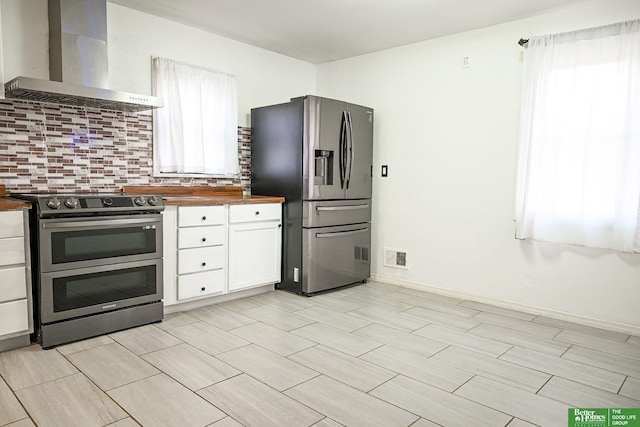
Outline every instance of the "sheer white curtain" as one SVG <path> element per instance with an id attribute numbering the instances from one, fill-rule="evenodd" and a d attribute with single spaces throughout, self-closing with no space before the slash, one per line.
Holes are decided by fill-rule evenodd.
<path id="1" fill-rule="evenodd" d="M 521 128 L 516 211 L 516 237 L 610 249 L 623 252 L 640 252 L 640 19 L 602 27 L 533 38 L 529 40 L 526 56 L 526 69 L 521 116 Z"/>
<path id="2" fill-rule="evenodd" d="M 237 128 L 238 124 L 237 95 L 235 77 L 227 74 L 212 71 L 162 58 L 153 58 L 152 62 L 153 90 L 155 95 L 164 98 L 165 107 L 154 111 L 154 129 L 155 169 L 161 173 L 224 175 L 237 175 L 240 171 L 238 157 Z"/>

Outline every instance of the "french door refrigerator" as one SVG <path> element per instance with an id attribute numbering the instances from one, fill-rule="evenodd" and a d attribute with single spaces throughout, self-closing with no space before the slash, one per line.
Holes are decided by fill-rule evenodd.
<path id="1" fill-rule="evenodd" d="M 342 286 L 366 281 L 370 275 L 370 266 L 373 121 L 373 109 L 336 100 L 309 95 L 292 99 L 287 103 L 251 109 L 252 139 L 251 168 L 251 193 L 257 195 L 276 195 L 285 197 L 283 208 L 283 226 L 282 281 L 276 287 L 305 295 L 309 295 Z"/>

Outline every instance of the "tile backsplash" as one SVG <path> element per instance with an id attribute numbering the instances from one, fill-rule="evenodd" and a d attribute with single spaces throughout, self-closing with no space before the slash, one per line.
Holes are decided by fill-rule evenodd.
<path id="1" fill-rule="evenodd" d="M 238 127 L 238 139 L 241 173 L 238 178 L 157 178 L 152 176 L 152 117 L 150 113 L 138 113 L 118 112 L 78 107 L 8 100 L 0 100 L 0 182 L 6 186 L 8 192 L 119 191 L 126 185 L 241 185 L 247 194 L 250 190 L 250 164 L 251 130 L 247 127 Z"/>

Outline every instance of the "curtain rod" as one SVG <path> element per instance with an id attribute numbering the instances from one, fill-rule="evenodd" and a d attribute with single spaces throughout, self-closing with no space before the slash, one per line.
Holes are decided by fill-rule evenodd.
<path id="1" fill-rule="evenodd" d="M 529 41 L 529 39 L 520 38 L 520 40 L 518 42 L 519 45 L 526 48 Z"/>

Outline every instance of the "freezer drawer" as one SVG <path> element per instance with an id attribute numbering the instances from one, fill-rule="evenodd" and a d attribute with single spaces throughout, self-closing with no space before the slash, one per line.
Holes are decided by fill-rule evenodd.
<path id="1" fill-rule="evenodd" d="M 320 201 L 309 201 L 303 202 L 303 227 L 322 227 L 339 225 L 344 224 L 350 224 L 370 222 L 371 218 L 371 199 L 365 199 L 363 200 Z"/>
<path id="2" fill-rule="evenodd" d="M 309 294 L 365 280 L 370 277 L 370 223 L 352 225 L 303 229 L 303 243 L 304 251 L 303 262 L 302 293 Z"/>

